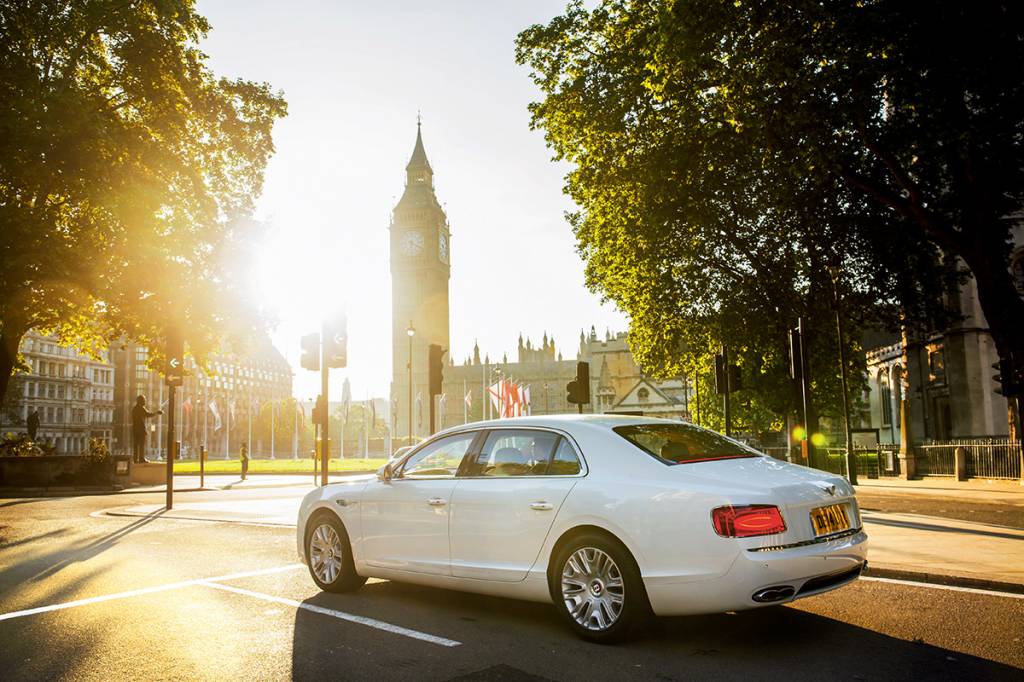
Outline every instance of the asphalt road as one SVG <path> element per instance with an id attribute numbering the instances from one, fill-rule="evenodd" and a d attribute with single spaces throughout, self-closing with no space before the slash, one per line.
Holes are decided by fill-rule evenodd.
<path id="1" fill-rule="evenodd" d="M 295 565 L 293 529 L 237 524 L 89 515 L 110 507 L 159 502 L 159 494 L 0 501 L 0 671 L 5 679 L 401 679 L 429 680 L 816 679 L 1021 679 L 1024 674 L 1024 599 L 864 580 L 835 592 L 770 609 L 712 616 L 660 619 L 638 640 L 619 646 L 597 646 L 577 640 L 559 623 L 552 607 L 373 580 L 355 595 L 319 594 L 303 567 Z M 271 489 L 230 492 L 270 501 L 280 494 Z M 225 493 L 184 493 L 181 500 L 215 499 Z M 95 601 L 67 608 L 51 607 L 82 599 Z"/>

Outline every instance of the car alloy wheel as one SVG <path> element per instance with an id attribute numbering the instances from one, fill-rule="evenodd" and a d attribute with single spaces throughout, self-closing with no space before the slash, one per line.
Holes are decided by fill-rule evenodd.
<path id="1" fill-rule="evenodd" d="M 342 522 L 333 513 L 322 511 L 309 520 L 306 535 L 306 552 L 307 564 L 312 578 L 322 590 L 339 593 L 353 591 L 365 583 L 366 579 L 358 574 L 355 569 L 349 538 Z"/>
<path id="2" fill-rule="evenodd" d="M 310 565 L 317 578 L 325 584 L 332 584 L 341 573 L 344 550 L 341 540 L 334 528 L 329 523 L 321 523 L 313 532 L 310 542 Z"/>
<path id="3" fill-rule="evenodd" d="M 567 610 L 576 623 L 588 630 L 598 632 L 608 630 L 619 618 L 625 604 L 625 582 L 617 564 L 607 553 L 594 547 L 581 547 L 574 552 L 564 564 L 561 576 L 561 594 Z"/>

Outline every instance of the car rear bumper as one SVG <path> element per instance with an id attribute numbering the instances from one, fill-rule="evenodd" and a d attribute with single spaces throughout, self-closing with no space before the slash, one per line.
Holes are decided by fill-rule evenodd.
<path id="1" fill-rule="evenodd" d="M 835 589 L 855 579 L 866 564 L 868 543 L 866 534 L 862 529 L 842 537 L 805 545 L 743 549 L 727 573 L 714 579 L 697 581 L 664 577 L 643 579 L 651 606 L 656 615 L 689 615 L 743 610 L 784 603 Z M 754 601 L 755 594 L 768 601 Z"/>

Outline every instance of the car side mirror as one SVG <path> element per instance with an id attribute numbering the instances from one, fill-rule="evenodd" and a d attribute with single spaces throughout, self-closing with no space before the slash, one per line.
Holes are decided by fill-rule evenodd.
<path id="1" fill-rule="evenodd" d="M 379 480 L 383 482 L 389 482 L 393 478 L 393 474 L 392 463 L 388 462 L 378 470 L 377 475 Z"/>

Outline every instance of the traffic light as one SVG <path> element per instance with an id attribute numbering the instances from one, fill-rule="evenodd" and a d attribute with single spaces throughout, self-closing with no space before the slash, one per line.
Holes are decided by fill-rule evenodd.
<path id="1" fill-rule="evenodd" d="M 443 374 L 443 357 L 446 351 L 437 344 L 429 344 L 428 366 L 429 376 L 429 396 L 438 395 L 442 393 Z"/>
<path id="2" fill-rule="evenodd" d="M 795 328 L 789 330 L 790 352 L 790 375 L 792 379 L 798 380 L 803 378 L 802 355 L 802 350 L 800 330 Z"/>
<path id="3" fill-rule="evenodd" d="M 320 337 L 319 333 L 312 333 L 301 337 L 301 354 L 300 363 L 301 367 L 308 370 L 317 371 L 320 369 Z"/>
<path id="4" fill-rule="evenodd" d="M 1019 366 L 1015 372 L 1013 360 L 1009 358 L 1003 358 L 990 366 L 999 373 L 991 377 L 996 384 L 995 392 L 1008 398 L 1017 396 L 1024 395 L 1024 366 Z"/>
<path id="5" fill-rule="evenodd" d="M 578 362 L 576 375 L 575 379 L 567 383 L 567 402 L 579 405 L 588 404 L 590 401 L 590 389 L 589 366 L 589 362 Z"/>
<path id="6" fill-rule="evenodd" d="M 184 340 L 179 330 L 175 328 L 167 331 L 167 346 L 166 350 L 167 358 L 167 362 L 165 374 L 165 381 L 168 386 L 181 386 L 183 382 L 184 372 Z"/>
<path id="7" fill-rule="evenodd" d="M 716 394 L 723 395 L 728 392 L 728 380 L 725 356 L 722 354 L 716 354 L 714 360 L 714 373 Z"/>
<path id="8" fill-rule="evenodd" d="M 739 365 L 733 364 L 728 366 L 728 387 L 730 392 L 741 390 L 743 388 L 742 377 Z"/>
<path id="9" fill-rule="evenodd" d="M 342 314 L 324 324 L 324 357 L 326 366 L 330 368 L 342 368 L 347 366 L 347 317 Z"/>
<path id="10" fill-rule="evenodd" d="M 322 423 L 324 419 L 324 411 L 323 397 L 322 395 L 318 395 L 312 411 L 312 421 L 315 423 Z"/>

